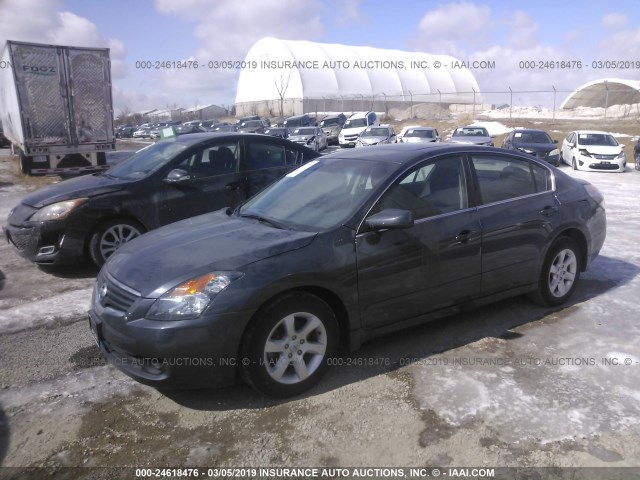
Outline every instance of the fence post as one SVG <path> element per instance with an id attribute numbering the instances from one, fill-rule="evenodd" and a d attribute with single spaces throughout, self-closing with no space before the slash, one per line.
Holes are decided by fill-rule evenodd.
<path id="1" fill-rule="evenodd" d="M 512 119 L 513 101 L 513 92 L 510 86 L 509 85 L 510 98 L 509 109 L 510 114 L 509 118 L 511 122 Z"/>
<path id="2" fill-rule="evenodd" d="M 555 123 L 556 115 L 556 91 L 555 86 L 552 86 L 554 94 L 553 103 L 553 123 Z"/>
<path id="3" fill-rule="evenodd" d="M 412 98 L 413 96 L 411 91 L 409 91 L 410 97 L 410 118 L 413 119 L 413 100 Z"/>
<path id="4" fill-rule="evenodd" d="M 606 123 L 607 118 L 608 100 L 609 92 L 608 87 L 608 83 L 607 81 L 603 82 L 605 83 L 606 95 L 605 100 L 604 119 Z"/>
<path id="5" fill-rule="evenodd" d="M 475 116 L 476 98 L 476 92 L 474 88 L 472 88 L 473 94 L 473 108 L 472 112 L 473 121 L 475 120 Z"/>
<path id="6" fill-rule="evenodd" d="M 437 90 L 439 94 L 439 102 L 438 104 L 439 106 L 437 119 L 439 120 L 441 118 L 442 102 L 442 94 L 440 90 L 438 88 Z"/>

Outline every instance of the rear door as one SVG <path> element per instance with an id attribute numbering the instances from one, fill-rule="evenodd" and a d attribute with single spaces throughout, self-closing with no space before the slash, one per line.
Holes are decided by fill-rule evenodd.
<path id="1" fill-rule="evenodd" d="M 537 282 L 539 262 L 549 240 L 549 234 L 553 231 L 559 220 L 559 204 L 552 189 L 551 176 L 549 169 L 532 161 L 492 152 L 490 153 L 470 153 L 471 164 L 475 173 L 477 189 L 478 218 L 482 226 L 482 295 L 484 296 Z"/>

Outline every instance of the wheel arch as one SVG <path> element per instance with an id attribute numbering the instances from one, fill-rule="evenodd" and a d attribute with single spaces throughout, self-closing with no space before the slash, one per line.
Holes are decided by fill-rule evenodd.
<path id="1" fill-rule="evenodd" d="M 339 347 L 340 351 L 345 351 L 350 349 L 351 335 L 349 317 L 347 307 L 337 294 L 328 288 L 318 286 L 308 285 L 306 286 L 299 286 L 281 291 L 273 295 L 263 302 L 256 310 L 244 327 L 238 349 L 238 355 L 241 356 L 242 346 L 250 329 L 261 313 L 268 307 L 284 299 L 291 294 L 299 292 L 311 294 L 321 299 L 330 307 L 334 314 L 338 323 L 339 343 Z"/>
<path id="2" fill-rule="evenodd" d="M 552 242 L 551 241 L 542 259 L 545 259 L 550 249 L 562 238 L 566 237 L 575 241 L 578 245 L 580 249 L 580 263 L 579 267 L 581 272 L 586 271 L 589 252 L 588 251 L 588 245 L 586 235 L 579 228 L 573 227 L 569 227 L 558 233 Z"/>
<path id="3" fill-rule="evenodd" d="M 146 225 L 135 216 L 126 212 L 117 212 L 113 212 L 105 213 L 96 220 L 88 230 L 88 232 L 84 240 L 84 245 L 83 249 L 86 255 L 89 255 L 90 242 L 92 237 L 100 226 L 105 223 L 117 219 L 128 220 L 140 224 L 144 229 L 144 233 L 148 232 L 149 230 Z"/>

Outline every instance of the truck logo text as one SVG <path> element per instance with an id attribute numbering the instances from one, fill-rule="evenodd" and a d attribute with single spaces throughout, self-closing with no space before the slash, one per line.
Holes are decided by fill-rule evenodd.
<path id="1" fill-rule="evenodd" d="M 56 73 L 55 67 L 41 66 L 23 65 L 22 68 L 23 71 L 26 72 L 43 75 L 51 75 Z"/>

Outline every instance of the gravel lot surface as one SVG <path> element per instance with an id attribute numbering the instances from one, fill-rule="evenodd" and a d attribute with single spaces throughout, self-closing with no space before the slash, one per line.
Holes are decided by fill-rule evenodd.
<path id="1" fill-rule="evenodd" d="M 622 174 L 572 172 L 594 183 L 605 194 L 609 224 L 608 237 L 601 255 L 584 275 L 570 303 L 556 310 L 536 306 L 525 298 L 516 298 L 374 341 L 356 353 L 342 356 L 317 388 L 298 398 L 283 401 L 264 398 L 243 385 L 224 389 L 180 392 L 160 391 L 136 383 L 102 360 L 88 329 L 86 318 L 95 269 L 85 264 L 62 270 L 40 268 L 19 257 L 10 245 L 0 242 L 0 464 L 4 466 L 286 466 L 553 466 L 640 466 L 640 325 L 637 308 L 640 285 L 640 251 L 637 247 L 640 233 L 640 173 L 629 168 Z M 10 209 L 28 192 L 53 180 L 22 178 L 7 149 L 0 149 L 0 219 L 4 223 Z"/>

